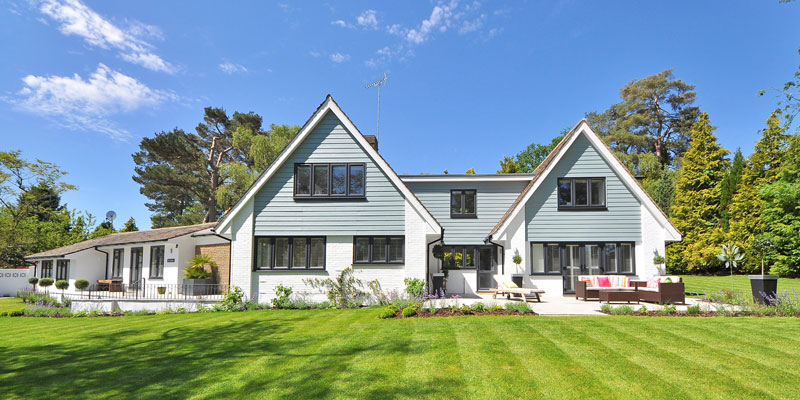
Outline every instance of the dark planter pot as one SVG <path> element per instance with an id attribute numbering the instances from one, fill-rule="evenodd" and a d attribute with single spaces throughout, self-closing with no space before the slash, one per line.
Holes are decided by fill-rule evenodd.
<path id="1" fill-rule="evenodd" d="M 204 279 L 183 279 L 183 287 L 184 294 L 189 295 L 197 296 L 202 295 L 207 295 L 216 294 L 216 287 L 215 282 L 213 278 L 208 278 Z"/>
<path id="2" fill-rule="evenodd" d="M 522 289 L 523 286 L 523 281 L 524 275 L 520 274 L 512 274 L 511 277 L 512 282 Z M 514 294 L 513 297 L 518 298 L 522 296 L 518 294 Z"/>
<path id="3" fill-rule="evenodd" d="M 166 287 L 157 287 L 157 293 L 160 295 L 164 295 L 166 292 Z"/>
<path id="4" fill-rule="evenodd" d="M 777 289 L 778 275 L 751 275 L 749 276 L 753 298 L 756 303 L 769 304 L 764 295 L 773 296 L 777 293 Z"/>
<path id="5" fill-rule="evenodd" d="M 434 273 L 432 276 L 432 293 L 436 295 L 440 294 L 445 293 L 445 275 L 442 273 Z"/>

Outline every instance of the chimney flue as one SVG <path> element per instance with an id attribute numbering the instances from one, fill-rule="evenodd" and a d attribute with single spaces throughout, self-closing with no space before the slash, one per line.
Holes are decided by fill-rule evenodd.
<path id="1" fill-rule="evenodd" d="M 376 136 L 374 135 L 364 135 L 365 138 L 372 148 L 377 152 L 378 150 L 378 141 Z"/>

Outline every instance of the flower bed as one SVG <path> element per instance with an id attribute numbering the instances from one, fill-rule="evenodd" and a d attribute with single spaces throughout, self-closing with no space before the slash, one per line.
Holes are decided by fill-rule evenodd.
<path id="1" fill-rule="evenodd" d="M 389 305 L 382 308 L 378 316 L 380 319 L 399 318 L 426 317 L 443 317 L 473 315 L 537 315 L 530 307 L 527 303 L 506 303 L 505 306 L 495 305 L 488 305 L 478 302 L 471 305 L 452 306 L 440 308 L 436 308 L 433 303 L 429 303 L 421 308 L 418 304 L 410 304 L 401 309 L 395 305 Z"/>

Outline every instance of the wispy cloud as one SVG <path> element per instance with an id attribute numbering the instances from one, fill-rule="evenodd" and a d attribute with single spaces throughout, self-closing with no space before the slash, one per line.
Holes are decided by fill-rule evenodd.
<path id="1" fill-rule="evenodd" d="M 352 27 L 346 21 L 339 19 L 341 20 L 335 20 L 331 22 L 331 25 L 337 26 L 345 28 Z"/>
<path id="2" fill-rule="evenodd" d="M 311 50 L 313 51 L 309 51 L 309 55 L 314 58 L 318 58 L 322 56 L 323 55 L 319 52 L 315 51 Z"/>
<path id="3" fill-rule="evenodd" d="M 107 49 L 117 49 L 122 59 L 154 71 L 170 73 L 176 72 L 176 68 L 153 52 L 154 46 L 145 40 L 145 38 L 163 40 L 163 34 L 157 27 L 137 22 L 133 22 L 125 29 L 118 27 L 100 15 L 78 0 L 45 0 L 39 6 L 40 12 L 57 22 L 59 31 L 65 35 L 75 35 L 83 38 L 85 42 L 92 46 Z"/>
<path id="4" fill-rule="evenodd" d="M 231 75 L 238 73 L 245 73 L 249 70 L 244 66 L 240 64 L 237 64 L 225 61 L 219 64 L 220 70 L 227 74 Z"/>
<path id="5" fill-rule="evenodd" d="M 368 29 L 377 29 L 378 26 L 377 13 L 375 10 L 368 9 L 363 12 L 358 16 L 356 20 L 358 25 Z"/>
<path id="6" fill-rule="evenodd" d="M 342 63 L 349 60 L 350 59 L 350 55 L 348 54 L 344 54 L 337 52 L 329 55 L 330 60 L 334 62 L 335 63 Z"/>
<path id="7" fill-rule="evenodd" d="M 126 130 L 118 127 L 108 118 L 114 115 L 129 112 L 142 108 L 153 107 L 165 102 L 177 100 L 177 96 L 170 92 L 152 89 L 135 79 L 112 69 L 101 63 L 93 73 L 86 80 L 77 74 L 70 76 L 41 76 L 29 75 L 22 78 L 24 87 L 16 93 L 16 97 L 4 99 L 20 110 L 44 116 L 69 129 L 101 132 L 117 140 L 126 140 L 130 135 Z"/>

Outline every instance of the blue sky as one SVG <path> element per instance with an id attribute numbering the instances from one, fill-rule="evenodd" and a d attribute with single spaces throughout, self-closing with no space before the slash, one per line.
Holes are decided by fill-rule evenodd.
<path id="1" fill-rule="evenodd" d="M 377 92 L 363 88 L 386 72 L 390 79 L 382 94 L 380 151 L 398 173 L 441 172 L 461 173 L 473 166 L 478 173 L 494 173 L 502 156 L 514 154 L 532 142 L 547 142 L 564 127 L 571 127 L 588 111 L 604 109 L 619 100 L 618 91 L 628 81 L 674 67 L 676 76 L 696 86 L 699 107 L 708 112 L 723 146 L 749 153 L 770 111 L 776 107 L 776 95 L 756 96 L 759 90 L 779 86 L 791 77 L 800 62 L 799 4 L 770 1 L 697 2 L 573 1 L 545 2 L 379 2 L 351 1 L 338 3 L 149 1 L 113 2 L 66 0 L 30 1 L 0 0 L 0 78 L 0 122 L 3 126 L 2 149 L 22 149 L 25 156 L 55 162 L 70 173 L 66 179 L 80 188 L 63 196 L 70 207 L 85 210 L 100 218 L 111 208 L 119 214 L 117 226 L 132 215 L 142 229 L 149 226 L 149 213 L 132 177 L 134 165 L 131 158 L 141 138 L 177 126 L 191 131 L 202 118 L 202 108 L 210 105 L 261 114 L 266 122 L 302 124 L 329 92 L 364 134 L 375 133 Z"/>

